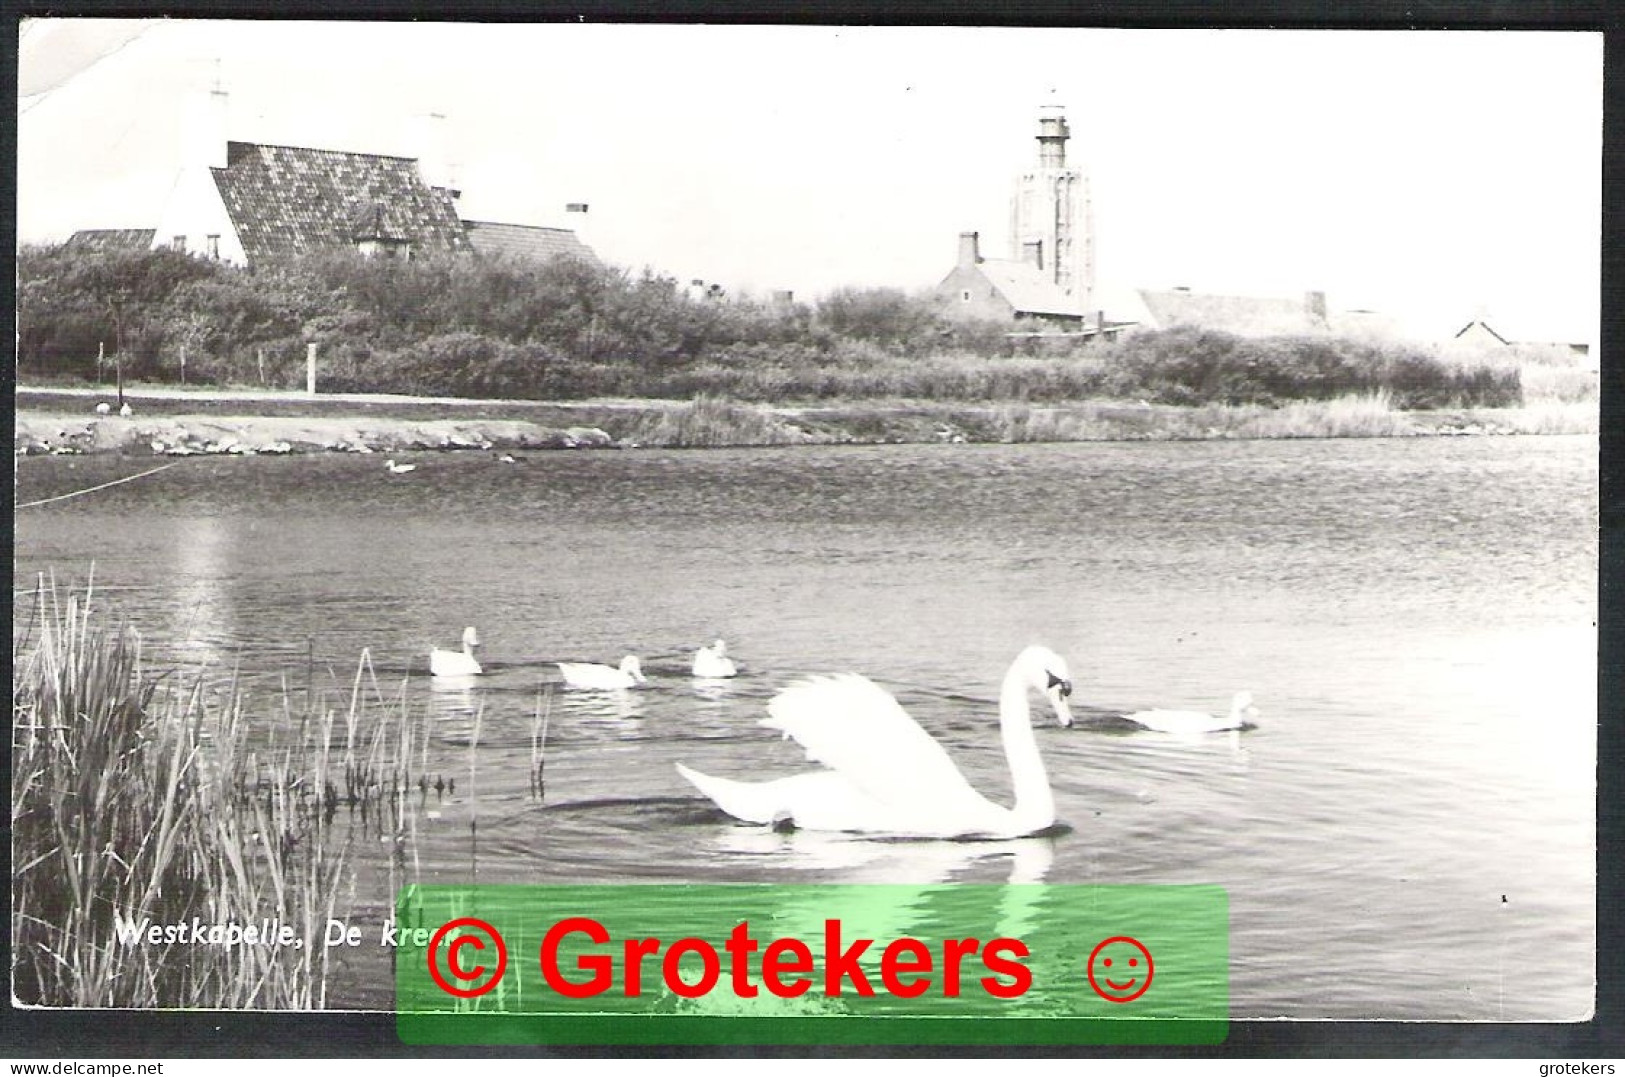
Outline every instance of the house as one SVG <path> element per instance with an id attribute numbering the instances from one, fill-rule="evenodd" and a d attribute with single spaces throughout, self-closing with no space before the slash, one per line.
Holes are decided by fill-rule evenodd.
<path id="1" fill-rule="evenodd" d="M 151 229 L 89 229 L 75 232 L 64 244 L 65 249 L 79 251 L 103 253 L 145 251 L 152 248 L 155 231 Z"/>
<path id="2" fill-rule="evenodd" d="M 598 260 L 594 251 L 572 229 L 462 220 L 464 230 L 475 251 L 482 255 L 498 255 L 522 259 L 543 261 L 564 255 L 593 263 Z"/>
<path id="3" fill-rule="evenodd" d="M 961 232 L 957 264 L 935 288 L 934 293 L 946 313 L 969 319 L 1013 319 L 1033 322 L 1055 329 L 1082 329 L 1086 316 L 1076 300 L 1044 273 L 1036 261 L 1019 261 L 988 259 L 981 257 L 978 232 Z"/>
<path id="4" fill-rule="evenodd" d="M 1301 299 L 1210 294 L 1181 287 L 1168 290 L 1138 290 L 1146 315 L 1143 327 L 1163 329 L 1179 326 L 1194 326 L 1220 330 L 1244 336 L 1284 335 L 1327 332 L 1331 327 L 1324 292 L 1308 291 Z"/>
<path id="5" fill-rule="evenodd" d="M 406 258 L 439 252 L 465 252 L 473 249 L 448 188 L 428 186 L 419 175 L 417 160 L 411 158 L 232 141 L 225 143 L 223 165 L 183 170 L 155 229 L 153 244 L 248 266 L 265 259 L 327 249 L 352 248 L 366 254 Z"/>
<path id="6" fill-rule="evenodd" d="M 1473 320 L 1456 332 L 1448 343 L 1452 347 L 1480 350 L 1526 349 L 1565 352 L 1581 357 L 1590 357 L 1590 343 L 1544 337 L 1539 334 L 1522 333 L 1516 334 L 1494 328 L 1485 320 L 1479 318 Z"/>
<path id="7" fill-rule="evenodd" d="M 444 117 L 423 116 L 418 137 L 423 152 L 413 157 L 225 140 L 227 95 L 217 88 L 201 100 L 189 126 L 187 157 L 149 241 L 152 248 L 166 247 L 247 267 L 269 258 L 315 251 L 352 249 L 370 257 L 411 258 L 444 253 L 496 252 L 530 258 L 549 258 L 563 253 L 594 257 L 573 230 L 465 220 L 458 213 L 456 191 L 439 150 Z M 586 204 L 576 202 L 569 209 L 585 214 Z"/>

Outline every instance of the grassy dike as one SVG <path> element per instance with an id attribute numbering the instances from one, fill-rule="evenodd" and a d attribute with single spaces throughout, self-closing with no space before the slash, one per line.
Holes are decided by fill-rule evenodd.
<path id="1" fill-rule="evenodd" d="M 456 449 L 523 450 L 558 448 L 654 447 L 663 448 L 770 446 L 806 444 L 983 443 L 1597 433 L 1599 416 L 1596 401 L 1544 401 L 1520 407 L 1398 411 L 1383 394 L 1297 402 L 1280 407 L 1209 405 L 1190 407 L 1101 400 L 1049 405 L 1014 403 L 967 404 L 894 400 L 791 406 L 743 403 L 703 396 L 689 401 L 627 400 L 572 403 L 442 400 L 356 395 L 311 398 L 291 393 L 194 394 L 125 392 L 135 414 L 95 414 L 96 395 L 24 389 L 18 394 L 14 451 L 31 454 L 113 452 L 137 455 L 243 454 L 342 451 L 397 452 Z"/>

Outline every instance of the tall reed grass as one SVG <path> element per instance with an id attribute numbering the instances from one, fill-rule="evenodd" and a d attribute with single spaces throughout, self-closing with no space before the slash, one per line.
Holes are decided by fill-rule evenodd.
<path id="1" fill-rule="evenodd" d="M 321 705 L 297 711 L 285 691 L 279 736 L 250 731 L 236 679 L 218 685 L 155 674 L 143 665 L 140 638 L 93 608 L 91 591 L 62 598 L 42 580 L 28 615 L 13 633 L 12 827 L 13 831 L 12 970 L 15 995 L 23 1004 L 89 1007 L 198 1007 L 308 1009 L 326 1006 L 329 971 L 323 937 L 328 920 L 345 915 L 350 841 L 358 831 L 405 832 L 411 737 L 403 708 L 374 717 L 355 692 L 339 738 L 337 709 Z M 193 923 L 289 926 L 299 946 L 226 945 L 134 938 L 133 927 Z"/>
<path id="2" fill-rule="evenodd" d="M 640 445 L 671 448 L 788 445 L 805 443 L 812 439 L 806 432 L 777 418 L 760 406 L 740 404 L 702 395 L 687 403 L 641 413 L 629 434 L 630 439 Z"/>

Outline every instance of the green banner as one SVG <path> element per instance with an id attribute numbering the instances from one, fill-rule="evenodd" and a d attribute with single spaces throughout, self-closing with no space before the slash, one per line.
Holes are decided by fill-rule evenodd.
<path id="1" fill-rule="evenodd" d="M 978 885 L 662 885 L 414 886 L 401 890 L 386 936 L 396 947 L 397 1029 L 410 1044 L 952 1045 L 1212 1044 L 1228 1035 L 1228 898 L 1215 886 Z"/>

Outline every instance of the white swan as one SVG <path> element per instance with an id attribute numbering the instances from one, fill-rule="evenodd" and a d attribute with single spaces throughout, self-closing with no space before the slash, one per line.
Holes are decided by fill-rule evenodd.
<path id="1" fill-rule="evenodd" d="M 1149 729 L 1161 732 L 1188 734 L 1234 730 L 1241 728 L 1258 715 L 1251 692 L 1239 691 L 1233 698 L 1229 715 L 1221 717 L 1205 712 L 1162 709 L 1147 710 L 1124 715 L 1126 719 Z"/>
<path id="2" fill-rule="evenodd" d="M 710 647 L 701 647 L 695 654 L 692 669 L 692 675 L 697 678 L 728 678 L 736 676 L 737 670 L 732 660 L 726 656 L 726 643 L 720 637 Z"/>
<path id="3" fill-rule="evenodd" d="M 456 677 L 482 674 L 482 668 L 474 656 L 474 648 L 481 644 L 474 626 L 468 626 L 463 631 L 461 652 L 432 647 L 430 657 L 430 667 L 431 675 L 437 677 Z"/>
<path id="4" fill-rule="evenodd" d="M 1011 772 L 1015 803 L 1011 809 L 989 801 L 970 786 L 940 744 L 911 719 L 890 694 L 866 678 L 852 674 L 810 679 L 785 688 L 769 704 L 769 716 L 760 723 L 793 738 L 806 749 L 809 759 L 830 768 L 764 782 L 744 782 L 707 776 L 677 763 L 677 770 L 728 815 L 759 825 L 787 820 L 802 829 L 875 833 L 895 836 L 1017 838 L 1041 831 L 1055 823 L 1054 800 L 1033 731 L 1028 701 L 1029 689 L 1044 692 L 1063 727 L 1072 724 L 1067 699 L 1072 689 L 1064 660 L 1047 648 L 1032 646 L 1019 654 L 1003 678 L 999 706 L 1001 736 Z"/>
<path id="5" fill-rule="evenodd" d="M 392 474 L 403 474 L 411 472 L 415 470 L 417 465 L 408 463 L 398 463 L 392 459 L 386 460 L 386 467 Z"/>
<path id="6" fill-rule="evenodd" d="M 607 690 L 629 688 L 646 682 L 638 657 L 628 654 L 617 667 L 587 663 L 557 663 L 567 687 L 584 689 Z"/>

